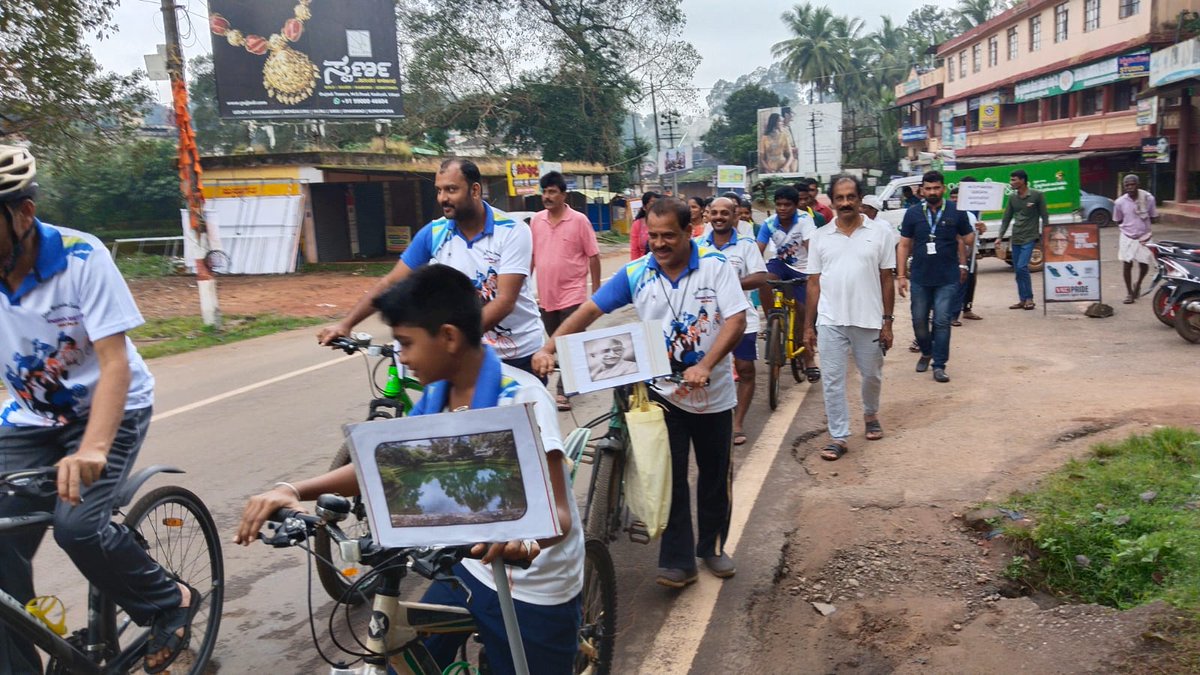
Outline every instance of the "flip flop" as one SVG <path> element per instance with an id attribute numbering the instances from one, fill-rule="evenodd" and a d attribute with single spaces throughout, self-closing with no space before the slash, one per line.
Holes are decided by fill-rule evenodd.
<path id="1" fill-rule="evenodd" d="M 836 461 L 846 454 L 848 449 L 844 444 L 832 442 L 823 448 L 820 455 L 823 460 L 830 461 Z"/>
<path id="2" fill-rule="evenodd" d="M 153 674 L 164 672 L 175 662 L 188 646 L 190 641 L 192 624 L 202 605 L 204 598 L 197 590 L 181 580 L 176 580 L 188 589 L 191 600 L 189 607 L 180 607 L 161 613 L 152 620 L 143 658 L 143 668 L 146 673 Z M 165 649 L 169 651 L 166 660 L 152 667 L 144 663 L 144 658 L 156 654 Z M 183 636 L 176 634 L 179 629 L 183 630 Z"/>
<path id="3" fill-rule="evenodd" d="M 873 420 L 865 421 L 865 431 L 867 440 L 872 441 L 883 439 L 883 429 L 879 420 Z"/>
<path id="4" fill-rule="evenodd" d="M 1134 304 L 1135 300 L 1134 296 L 1130 295 L 1129 295 L 1123 300 L 1123 304 Z"/>
<path id="5" fill-rule="evenodd" d="M 743 445 L 747 440 L 747 436 L 744 432 L 738 431 L 733 433 L 733 445 L 738 446 Z"/>
<path id="6" fill-rule="evenodd" d="M 814 383 L 820 381 L 821 377 L 821 372 L 819 367 L 808 367 L 803 370 L 808 383 Z"/>
<path id="7" fill-rule="evenodd" d="M 562 395 L 557 395 L 556 398 L 557 411 L 571 411 L 571 405 L 569 401 L 566 396 Z"/>

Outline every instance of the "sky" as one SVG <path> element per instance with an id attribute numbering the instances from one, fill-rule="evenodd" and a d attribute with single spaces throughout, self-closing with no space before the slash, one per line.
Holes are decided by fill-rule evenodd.
<path id="1" fill-rule="evenodd" d="M 699 100 L 703 100 L 709 88 L 719 79 L 732 81 L 758 67 L 772 64 L 771 45 L 790 37 L 779 19 L 780 15 L 796 3 L 779 0 L 683 0 L 682 4 L 688 18 L 685 36 L 703 56 L 692 84 L 699 89 Z M 118 32 L 104 41 L 91 40 L 93 53 L 101 64 L 109 70 L 124 73 L 144 67 L 143 55 L 153 53 L 156 45 L 164 41 L 159 0 L 122 0 L 113 16 Z M 845 12 L 850 6 L 864 19 L 868 30 L 876 28 L 881 13 L 889 13 L 900 23 L 914 9 L 926 2 L 946 6 L 953 4 L 948 0 L 859 0 L 858 2 L 832 5 L 835 12 Z M 181 35 L 187 58 L 211 52 L 211 45 L 207 22 L 207 7 L 204 0 L 177 0 L 187 8 L 194 27 L 189 34 L 189 25 L 181 25 Z M 153 83 L 163 101 L 169 100 L 169 87 L 164 83 Z"/>

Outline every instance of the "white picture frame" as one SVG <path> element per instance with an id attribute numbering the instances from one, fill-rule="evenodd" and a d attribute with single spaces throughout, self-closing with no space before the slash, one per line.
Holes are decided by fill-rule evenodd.
<path id="1" fill-rule="evenodd" d="M 347 439 L 375 541 L 386 548 L 464 545 L 557 537 L 562 534 L 548 472 L 546 457 L 531 403 L 520 406 L 506 406 L 366 422 L 347 426 Z"/>
<path id="2" fill-rule="evenodd" d="M 587 393 L 632 383 L 645 381 L 670 374 L 671 370 L 667 352 L 662 343 L 662 330 L 659 321 L 629 323 L 555 338 L 563 386 L 567 393 Z"/>

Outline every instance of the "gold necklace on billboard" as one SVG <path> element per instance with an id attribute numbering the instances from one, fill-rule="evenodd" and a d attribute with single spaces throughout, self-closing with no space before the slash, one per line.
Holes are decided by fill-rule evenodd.
<path id="1" fill-rule="evenodd" d="M 302 35 L 304 22 L 311 17 L 310 5 L 312 0 L 300 0 L 294 8 L 294 17 L 287 20 L 280 31 L 267 38 L 257 35 L 245 35 L 239 30 L 233 28 L 228 20 L 220 14 L 214 13 L 210 16 L 210 30 L 217 35 L 224 36 L 230 45 L 244 48 L 252 54 L 261 56 L 269 50 L 270 54 L 263 68 L 263 85 L 268 95 L 285 104 L 296 104 L 312 95 L 318 75 L 318 69 L 306 55 L 289 47 L 287 43 L 296 41 Z"/>

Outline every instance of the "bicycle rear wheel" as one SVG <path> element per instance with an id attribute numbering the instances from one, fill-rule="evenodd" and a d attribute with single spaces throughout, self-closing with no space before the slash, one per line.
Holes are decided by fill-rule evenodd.
<path id="1" fill-rule="evenodd" d="M 776 410 L 779 399 L 779 386 L 780 372 L 784 361 L 783 348 L 783 317 L 778 314 L 773 314 L 768 318 L 767 341 L 768 387 L 768 402 L 771 410 Z"/>
<path id="2" fill-rule="evenodd" d="M 373 595 L 382 578 L 378 577 L 362 586 L 351 597 L 346 597 L 346 592 L 365 571 L 361 563 L 345 561 L 341 556 L 340 547 L 334 547 L 326 528 L 317 528 L 313 543 L 313 549 L 318 558 L 316 568 L 322 586 L 331 599 L 354 606 L 361 604 Z M 351 540 L 370 535 L 370 526 L 361 500 L 355 499 L 354 505 L 348 518 L 340 524 L 341 529 Z M 335 470 L 350 463 L 349 448 L 344 442 L 331 462 L 330 470 Z"/>
<path id="3" fill-rule="evenodd" d="M 584 588 L 582 594 L 582 621 L 580 629 L 580 641 L 574 671 L 576 675 L 607 675 L 611 670 L 614 651 L 617 611 L 617 592 L 614 567 L 606 543 L 596 539 L 588 539 L 585 544 Z"/>
<path id="4" fill-rule="evenodd" d="M 596 450 L 591 483 L 592 493 L 585 524 L 585 539 L 598 539 L 606 544 L 615 538 L 613 522 L 622 468 L 617 453 L 599 446 Z"/>
<path id="5" fill-rule="evenodd" d="M 127 513 L 124 524 L 136 534 L 151 557 L 171 575 L 200 592 L 202 604 L 192 624 L 190 645 L 171 666 L 170 672 L 197 675 L 205 672 L 217 640 L 222 611 L 225 582 L 220 541 L 215 524 L 208 509 L 195 494 L 179 486 L 165 486 L 149 492 L 136 501 Z M 147 630 L 137 628 L 123 612 L 113 606 L 107 615 L 116 617 L 115 627 L 121 647 L 142 641 Z"/>

